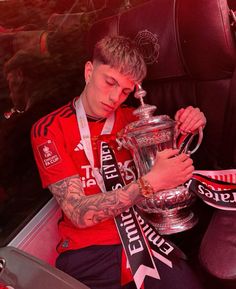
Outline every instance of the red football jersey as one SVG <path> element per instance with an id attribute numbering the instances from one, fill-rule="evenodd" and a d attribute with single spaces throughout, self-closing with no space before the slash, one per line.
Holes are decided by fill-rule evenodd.
<path id="1" fill-rule="evenodd" d="M 71 176 L 79 174 L 81 178 L 84 190 L 86 195 L 95 194 L 101 191 L 93 175 L 91 167 L 84 152 L 75 112 L 74 101 L 42 118 L 33 126 L 31 134 L 33 150 L 44 188 L 54 183 Z M 119 244 L 120 240 L 114 221 L 111 219 L 100 223 L 94 226 L 82 229 L 76 228 L 63 213 L 63 217 L 59 224 L 59 231 L 61 235 L 61 241 L 58 247 L 59 252 L 71 249 L 76 249 L 92 245 Z M 111 139 L 110 145 L 113 149 L 120 169 L 125 182 L 128 183 L 134 180 L 136 176 L 136 171 L 132 157 L 126 149 L 117 150 L 117 145 L 115 141 L 115 134 L 119 131 L 127 124 L 136 119 L 132 113 L 133 109 L 127 107 L 117 108 L 115 115 L 115 121 L 113 129 L 110 136 L 103 136 L 106 140 Z M 100 161 L 98 155 L 98 143 L 104 123 L 104 122 L 94 122 L 89 122 L 90 130 L 94 155 L 95 167 L 100 167 Z"/>

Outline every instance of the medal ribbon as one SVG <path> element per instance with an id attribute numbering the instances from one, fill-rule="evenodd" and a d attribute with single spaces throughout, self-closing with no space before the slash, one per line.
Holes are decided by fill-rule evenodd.
<path id="1" fill-rule="evenodd" d="M 148 245 L 146 239 L 143 235 L 143 233 L 136 216 L 134 209 L 131 207 L 124 212 L 119 215 L 115 217 L 115 221 L 117 229 L 121 239 L 123 247 L 125 251 L 128 262 L 137 288 L 141 288 L 144 281 L 145 276 L 149 276 L 156 279 L 160 279 L 160 277 L 153 259 Z M 101 163 L 102 173 L 106 189 L 106 191 L 110 191 L 119 189 L 125 186 L 125 184 L 123 180 L 114 155 L 113 151 L 109 147 L 106 142 L 101 142 Z"/>
<path id="2" fill-rule="evenodd" d="M 228 210 L 236 210 L 236 170 L 227 170 L 205 171 L 201 171 L 199 170 L 194 172 L 193 177 L 185 184 L 191 192 L 195 194 L 208 204 L 219 209 Z"/>
<path id="3" fill-rule="evenodd" d="M 91 141 L 90 131 L 85 111 L 82 102 L 81 97 L 75 101 L 75 103 L 76 115 L 80 133 L 82 142 L 86 156 L 91 166 L 93 173 L 98 185 L 103 193 L 105 190 L 105 188 L 103 179 L 99 171 L 99 169 L 94 167 L 94 159 Z M 115 118 L 114 111 L 106 120 L 102 130 L 101 135 L 106 134 L 110 134 L 113 128 Z"/>

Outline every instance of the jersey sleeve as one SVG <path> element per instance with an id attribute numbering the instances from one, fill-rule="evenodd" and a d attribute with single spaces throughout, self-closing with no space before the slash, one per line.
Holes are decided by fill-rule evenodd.
<path id="1" fill-rule="evenodd" d="M 35 159 L 38 168 L 42 183 L 42 186 L 45 188 L 54 183 L 71 176 L 78 174 L 78 172 L 73 162 L 66 149 L 63 135 L 59 127 L 48 130 L 46 135 L 41 134 L 37 133 L 36 127 L 37 125 L 36 123 L 31 130 L 31 141 Z"/>

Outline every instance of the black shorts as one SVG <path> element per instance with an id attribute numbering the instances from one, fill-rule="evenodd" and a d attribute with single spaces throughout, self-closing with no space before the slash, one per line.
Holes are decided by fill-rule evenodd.
<path id="1" fill-rule="evenodd" d="M 136 289 L 134 282 L 132 282 L 123 287 L 120 285 L 121 275 L 121 259 L 122 245 L 111 245 L 107 246 L 103 246 L 91 246 L 83 249 L 67 251 L 59 255 L 56 262 L 56 267 L 70 275 L 86 285 L 92 289 Z M 161 278 L 158 285 L 149 277 L 145 278 L 145 289 L 203 289 L 203 288 L 198 279 L 185 260 L 181 260 L 175 268 L 176 269 L 168 269 L 167 266 L 161 263 L 156 264 Z"/>

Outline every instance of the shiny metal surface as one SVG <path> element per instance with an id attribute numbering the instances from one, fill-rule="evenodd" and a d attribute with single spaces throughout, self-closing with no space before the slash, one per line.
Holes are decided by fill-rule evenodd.
<path id="1" fill-rule="evenodd" d="M 176 148 L 176 139 L 178 134 L 178 130 L 176 126 L 176 122 L 166 115 L 153 116 L 156 106 L 145 104 L 143 98 L 146 94 L 146 93 L 139 84 L 135 96 L 140 99 L 141 105 L 133 112 L 140 119 L 131 123 L 124 128 L 118 135 L 117 140 L 121 148 L 123 146 L 130 150 L 132 154 L 138 171 L 139 177 L 144 175 L 150 171 L 155 161 L 157 153 L 167 148 Z M 159 191 L 150 198 L 144 198 L 137 206 L 146 216 L 150 221 L 158 230 L 160 234 L 171 234 L 187 230 L 193 227 L 197 222 L 197 218 L 190 209 L 190 207 L 195 198 L 188 190 L 185 186 L 178 186 L 178 187 L 168 190 Z M 185 145 L 182 151 L 188 151 L 192 139 L 192 135 Z M 197 145 L 193 150 L 194 152 L 198 148 L 202 140 L 202 132 L 199 136 Z"/>
<path id="2" fill-rule="evenodd" d="M 160 234 L 164 235 L 168 235 L 176 233 L 187 230 L 191 228 L 197 223 L 198 219 L 189 208 L 194 201 L 195 200 L 195 196 L 189 192 L 187 188 L 183 186 L 179 186 L 169 190 L 164 190 L 157 193 L 151 198 L 145 198 L 137 205 L 140 210 L 143 211 L 148 218 L 151 224 L 158 230 Z"/>

